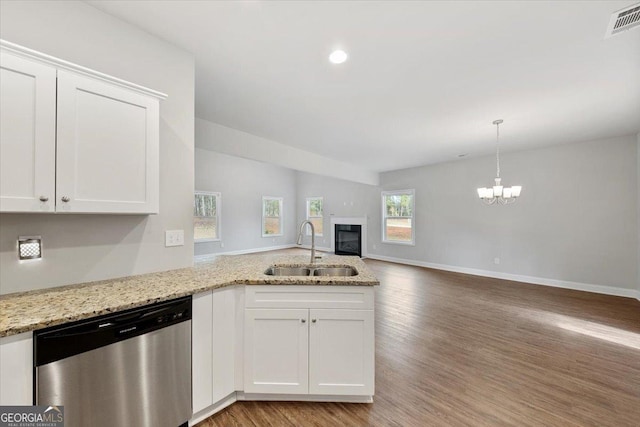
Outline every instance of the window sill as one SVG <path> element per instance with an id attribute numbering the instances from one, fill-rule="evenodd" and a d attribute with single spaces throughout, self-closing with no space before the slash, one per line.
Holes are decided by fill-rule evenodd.
<path id="1" fill-rule="evenodd" d="M 202 243 L 215 242 L 219 242 L 223 239 L 217 238 L 213 239 L 194 239 L 194 243 Z"/>
<path id="2" fill-rule="evenodd" d="M 382 240 L 381 243 L 386 244 L 398 245 L 411 246 L 415 246 L 415 242 L 410 242 L 394 241 Z"/>

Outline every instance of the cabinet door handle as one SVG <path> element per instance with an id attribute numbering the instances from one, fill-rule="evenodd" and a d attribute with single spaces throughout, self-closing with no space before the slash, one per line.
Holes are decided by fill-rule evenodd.
<path id="1" fill-rule="evenodd" d="M 65 203 L 70 201 L 70 198 L 67 196 L 62 196 L 61 199 L 62 202 L 66 202 Z"/>
<path id="2" fill-rule="evenodd" d="M 301 319 L 301 323 L 306 323 L 306 319 Z"/>
<path id="3" fill-rule="evenodd" d="M 40 196 L 39 199 L 42 202 L 46 202 L 50 199 L 48 197 L 44 196 Z"/>
<path id="4" fill-rule="evenodd" d="M 316 323 L 317 321 L 317 319 L 312 319 L 312 323 Z"/>

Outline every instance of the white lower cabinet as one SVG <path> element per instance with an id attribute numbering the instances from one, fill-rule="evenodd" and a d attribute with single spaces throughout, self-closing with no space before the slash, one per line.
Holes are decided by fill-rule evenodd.
<path id="1" fill-rule="evenodd" d="M 235 370 L 236 312 L 236 303 L 238 288 L 233 287 L 196 294 L 193 298 L 192 337 L 192 384 L 193 410 L 194 414 L 204 410 L 235 392 Z"/>
<path id="2" fill-rule="evenodd" d="M 212 291 L 199 294 L 193 296 L 192 305 L 192 402 L 193 412 L 196 413 L 204 409 L 213 404 L 213 323 L 212 319 L 213 311 Z"/>
<path id="3" fill-rule="evenodd" d="M 26 332 L 21 334 L 0 338 L 0 406 L 9 405 L 33 405 L 33 345 L 32 332 Z"/>
<path id="4" fill-rule="evenodd" d="M 217 290 L 212 291 L 213 309 L 213 314 L 212 318 L 213 326 L 213 391 L 212 398 L 214 404 L 235 391 L 235 374 L 236 366 L 234 349 L 236 345 L 236 328 L 242 325 L 236 323 L 235 318 L 238 292 L 242 290 L 236 287 Z"/>
<path id="5" fill-rule="evenodd" d="M 308 394 L 308 350 L 309 334 L 307 322 L 309 314 L 307 309 L 245 309 L 245 330 L 244 389 L 245 393 L 263 393 Z"/>
<path id="6" fill-rule="evenodd" d="M 365 395 L 372 396 L 374 392 L 374 316 L 372 310 L 310 309 L 310 316 L 311 322 L 309 328 L 309 394 L 342 395 Z"/>
<path id="7" fill-rule="evenodd" d="M 285 286 L 272 286 L 265 290 L 248 285 L 246 298 L 244 348 L 244 393 L 373 396 L 375 371 L 374 362 L 374 330 L 373 289 L 358 289 L 351 293 L 344 287 L 338 291 L 324 290 L 320 291 L 315 287 L 298 286 L 288 292 Z M 354 300 L 364 300 L 364 310 L 343 308 L 354 304 Z M 265 292 L 276 293 L 278 298 L 261 299 Z M 255 308 L 263 303 L 271 307 L 281 304 L 288 308 Z M 290 308 L 297 304 L 301 308 Z M 308 308 L 325 306 L 329 308 Z"/>
<path id="8" fill-rule="evenodd" d="M 328 399 L 340 401 L 342 395 L 349 401 L 369 401 L 374 394 L 374 288 L 361 286 L 308 286 L 239 285 L 193 295 L 192 316 L 192 379 L 193 413 L 191 426 L 232 403 L 238 398 L 237 391 L 246 393 L 240 399 L 262 398 L 255 395 L 286 395 L 289 400 L 319 399 L 313 396 L 335 396 Z M 33 405 L 33 333 L 29 332 L 0 339 L 0 405 Z"/>

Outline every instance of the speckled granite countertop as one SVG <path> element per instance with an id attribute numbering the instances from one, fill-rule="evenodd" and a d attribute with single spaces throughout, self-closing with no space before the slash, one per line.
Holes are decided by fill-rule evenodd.
<path id="1" fill-rule="evenodd" d="M 327 255 L 317 261 L 318 266 L 350 265 L 358 271 L 358 275 L 349 277 L 314 277 L 268 276 L 263 273 L 270 265 L 308 265 L 309 255 L 253 254 L 252 255 L 220 256 L 211 261 L 196 263 L 194 267 L 108 280 L 0 296 L 0 337 L 7 336 L 123 310 L 236 284 L 259 285 L 354 285 L 373 286 L 380 283 L 359 257 Z"/>

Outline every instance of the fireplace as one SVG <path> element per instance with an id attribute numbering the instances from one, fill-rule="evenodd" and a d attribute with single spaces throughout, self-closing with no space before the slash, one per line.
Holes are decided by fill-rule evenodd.
<path id="1" fill-rule="evenodd" d="M 356 255 L 360 257 L 362 256 L 362 225 L 346 224 L 335 224 L 335 230 L 334 234 L 335 238 L 335 255 Z"/>

